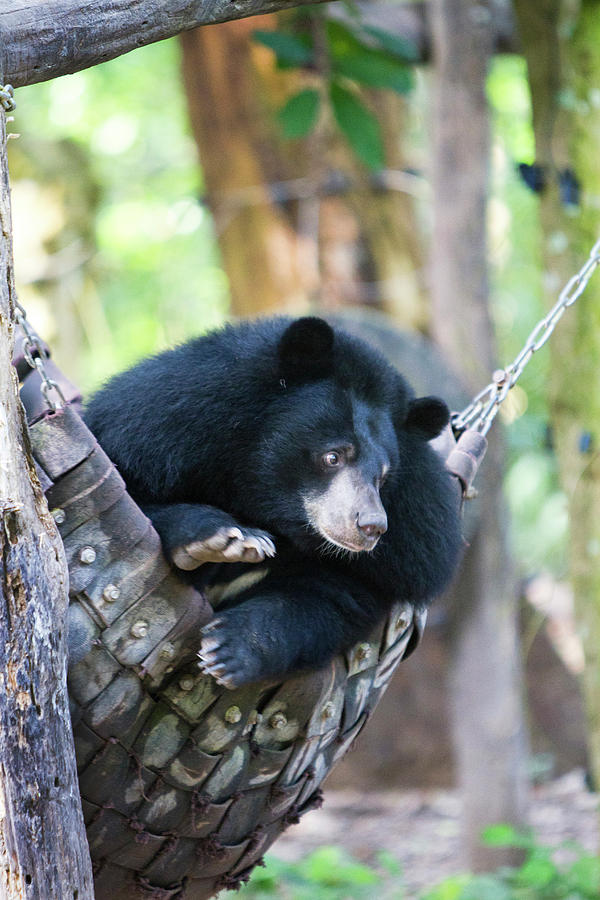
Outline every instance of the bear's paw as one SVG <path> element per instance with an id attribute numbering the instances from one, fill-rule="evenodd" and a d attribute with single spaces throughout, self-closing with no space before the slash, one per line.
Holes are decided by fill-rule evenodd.
<path id="1" fill-rule="evenodd" d="M 245 621 L 245 611 L 240 608 L 223 611 L 202 629 L 203 636 L 198 654 L 200 668 L 204 674 L 211 676 L 221 685 L 231 690 L 246 684 L 258 681 L 265 677 L 264 664 L 260 652 L 256 652 L 249 623 Z"/>
<path id="2" fill-rule="evenodd" d="M 268 533 L 259 529 L 225 526 L 218 529 L 205 539 L 195 541 L 177 548 L 171 553 L 173 562 L 181 570 L 191 571 L 206 563 L 258 563 L 269 557 L 275 556 L 276 550 L 273 540 Z"/>

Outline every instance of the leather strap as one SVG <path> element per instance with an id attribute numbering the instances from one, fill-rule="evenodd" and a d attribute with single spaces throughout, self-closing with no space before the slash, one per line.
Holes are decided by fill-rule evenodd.
<path id="1" fill-rule="evenodd" d="M 471 486 L 480 464 L 484 457 L 487 449 L 487 439 L 476 430 L 469 429 L 462 433 L 455 446 L 448 456 L 446 462 L 447 469 L 458 478 L 462 485 L 463 491 L 463 496 L 466 496 Z"/>

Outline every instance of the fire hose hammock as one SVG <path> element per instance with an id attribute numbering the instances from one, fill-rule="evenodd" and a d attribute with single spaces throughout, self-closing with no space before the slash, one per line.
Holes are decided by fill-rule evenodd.
<path id="1" fill-rule="evenodd" d="M 18 304 L 15 362 L 38 475 L 64 543 L 70 578 L 68 685 L 81 795 L 98 900 L 140 897 L 202 899 L 244 882 L 282 830 L 321 803 L 320 785 L 329 771 L 350 747 L 369 718 L 399 662 L 416 649 L 426 620 L 407 603 L 397 605 L 373 634 L 320 670 L 295 675 L 278 684 L 262 682 L 229 691 L 198 669 L 196 653 L 199 631 L 214 615 L 205 597 L 181 580 L 163 556 L 158 533 L 127 492 L 123 480 L 79 415 L 81 396 L 50 359 L 48 349 L 32 329 Z M 467 496 L 486 447 L 486 435 L 503 401 L 535 351 L 546 342 L 565 310 L 577 300 L 600 261 L 600 240 L 581 269 L 566 286 L 552 310 L 535 327 L 517 358 L 494 378 L 453 421 L 438 449 L 455 478 L 457 505 Z"/>

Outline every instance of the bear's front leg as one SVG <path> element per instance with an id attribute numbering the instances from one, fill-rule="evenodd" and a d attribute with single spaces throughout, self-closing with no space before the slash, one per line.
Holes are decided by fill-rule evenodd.
<path id="1" fill-rule="evenodd" d="M 158 532 L 166 554 L 176 567 L 189 572 L 206 563 L 255 563 L 275 555 L 275 546 L 270 535 L 265 531 L 240 525 L 232 516 L 212 506 L 196 504 L 174 504 L 170 505 L 152 505 L 141 507 Z"/>
<path id="2" fill-rule="evenodd" d="M 291 672 L 322 668 L 337 654 L 351 647 L 362 638 L 367 637 L 384 612 L 376 608 L 373 597 L 354 584 L 351 591 L 342 584 L 328 585 L 315 578 L 289 578 L 284 586 L 273 585 L 269 576 L 236 600 L 234 605 L 218 609 L 216 617 L 202 629 L 203 636 L 199 653 L 201 669 L 223 686 L 231 688 L 266 679 L 272 680 L 285 677 Z"/>

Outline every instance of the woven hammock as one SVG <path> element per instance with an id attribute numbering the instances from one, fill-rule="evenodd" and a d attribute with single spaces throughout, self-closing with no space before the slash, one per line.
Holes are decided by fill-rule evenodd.
<path id="1" fill-rule="evenodd" d="M 198 671 L 195 654 L 200 629 L 213 615 L 205 598 L 181 581 L 163 557 L 157 533 L 126 491 L 124 482 L 72 405 L 50 414 L 39 405 L 39 374 L 26 372 L 18 359 L 24 402 L 28 411 L 33 452 L 42 485 L 64 541 L 70 576 L 68 683 L 83 810 L 94 869 L 97 900 L 124 900 L 136 897 L 202 899 L 243 882 L 279 834 L 305 812 L 321 803 L 320 785 L 332 767 L 352 745 L 384 691 L 398 663 L 416 648 L 426 617 L 399 603 L 375 632 L 323 670 L 297 675 L 278 685 L 259 683 L 229 691 Z M 482 444 L 476 441 L 465 451 L 453 451 L 463 489 L 474 473 Z M 63 380 L 68 399 L 77 399 Z"/>

